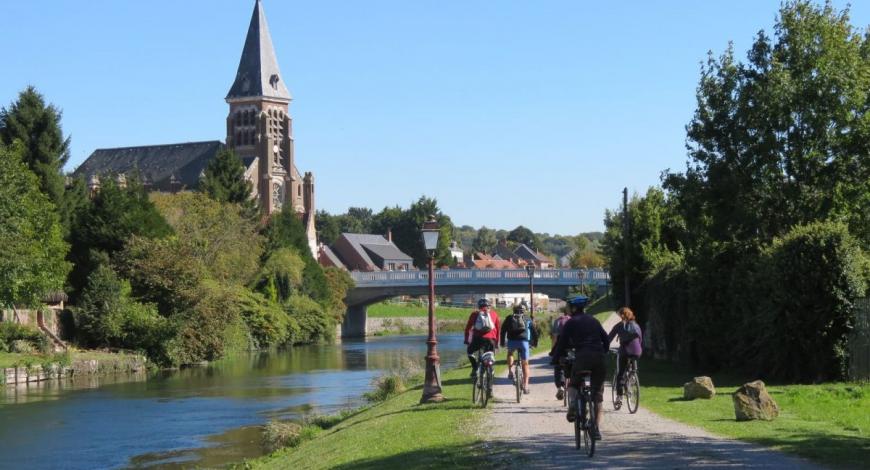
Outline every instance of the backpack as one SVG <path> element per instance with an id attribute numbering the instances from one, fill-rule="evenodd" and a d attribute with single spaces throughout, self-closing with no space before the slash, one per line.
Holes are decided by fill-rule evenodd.
<path id="1" fill-rule="evenodd" d="M 525 337 L 527 328 L 526 325 L 526 320 L 524 314 L 520 313 L 513 313 L 509 332 L 514 336 L 521 336 Z"/>
<path id="2" fill-rule="evenodd" d="M 474 330 L 479 333 L 487 333 L 494 329 L 494 325 L 491 317 L 488 312 L 478 311 L 478 314 L 474 324 Z"/>

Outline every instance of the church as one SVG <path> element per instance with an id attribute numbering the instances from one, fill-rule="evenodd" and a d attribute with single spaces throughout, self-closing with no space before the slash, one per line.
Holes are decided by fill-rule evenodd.
<path id="1" fill-rule="evenodd" d="M 121 180 L 127 175 L 138 175 L 145 187 L 152 191 L 176 192 L 196 189 L 208 163 L 223 148 L 232 149 L 245 165 L 245 178 L 252 183 L 252 194 L 265 214 L 276 212 L 288 206 L 298 214 L 306 229 L 309 245 L 315 257 L 317 251 L 315 225 L 314 178 L 312 172 L 300 173 L 295 164 L 294 141 L 289 106 L 292 99 L 279 68 L 261 0 L 256 0 L 236 76 L 225 99 L 229 106 L 225 142 L 213 141 L 105 149 L 97 149 L 73 172 L 73 176 L 85 178 L 92 191 L 99 190 L 100 178 L 112 177 Z"/>

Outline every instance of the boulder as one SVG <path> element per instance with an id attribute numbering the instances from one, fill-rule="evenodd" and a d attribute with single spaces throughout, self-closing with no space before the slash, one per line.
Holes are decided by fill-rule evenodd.
<path id="1" fill-rule="evenodd" d="M 711 378 L 706 376 L 702 376 L 700 377 L 696 377 L 691 381 L 684 384 L 684 399 L 689 400 L 693 400 L 697 398 L 712 399 L 715 395 L 715 388 Z"/>
<path id="2" fill-rule="evenodd" d="M 767 391 L 764 382 L 757 380 L 756 381 L 744 384 L 732 395 L 735 411 L 736 421 L 746 421 L 759 419 L 769 421 L 774 419 L 779 415 L 779 410 L 778 406 Z"/>

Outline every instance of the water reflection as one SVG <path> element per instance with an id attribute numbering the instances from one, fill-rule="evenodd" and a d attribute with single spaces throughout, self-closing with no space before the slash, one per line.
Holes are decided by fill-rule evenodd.
<path id="1" fill-rule="evenodd" d="M 294 419 L 310 413 L 329 414 L 361 403 L 361 394 L 370 389 L 371 381 L 384 370 L 399 367 L 409 361 L 422 363 L 425 352 L 424 336 L 379 338 L 336 345 L 302 347 L 282 352 L 244 356 L 201 367 L 161 373 L 147 377 L 110 377 L 97 380 L 47 383 L 43 386 L 13 387 L 0 391 L 0 468 L 114 468 L 127 466 L 143 468 L 211 467 L 261 454 L 258 425 L 272 419 Z M 443 335 L 439 347 L 445 367 L 454 363 L 464 350 L 461 335 Z"/>

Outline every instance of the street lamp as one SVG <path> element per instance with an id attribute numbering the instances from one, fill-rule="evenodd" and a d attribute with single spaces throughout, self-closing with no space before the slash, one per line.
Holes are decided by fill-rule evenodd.
<path id="1" fill-rule="evenodd" d="M 527 264 L 525 268 L 529 277 L 530 291 L 530 316 L 534 319 L 534 285 L 533 283 L 536 266 L 532 263 L 531 264 Z"/>
<path id="2" fill-rule="evenodd" d="M 435 333 L 435 318 L 434 305 L 435 297 L 434 274 L 434 258 L 440 232 L 437 222 L 432 219 L 423 224 L 422 231 L 423 243 L 429 257 L 428 268 L 429 288 L 428 331 L 426 365 L 425 378 L 421 403 L 429 403 L 440 402 L 444 400 L 442 393 L 440 377 L 440 358 L 437 351 L 437 341 Z"/>

